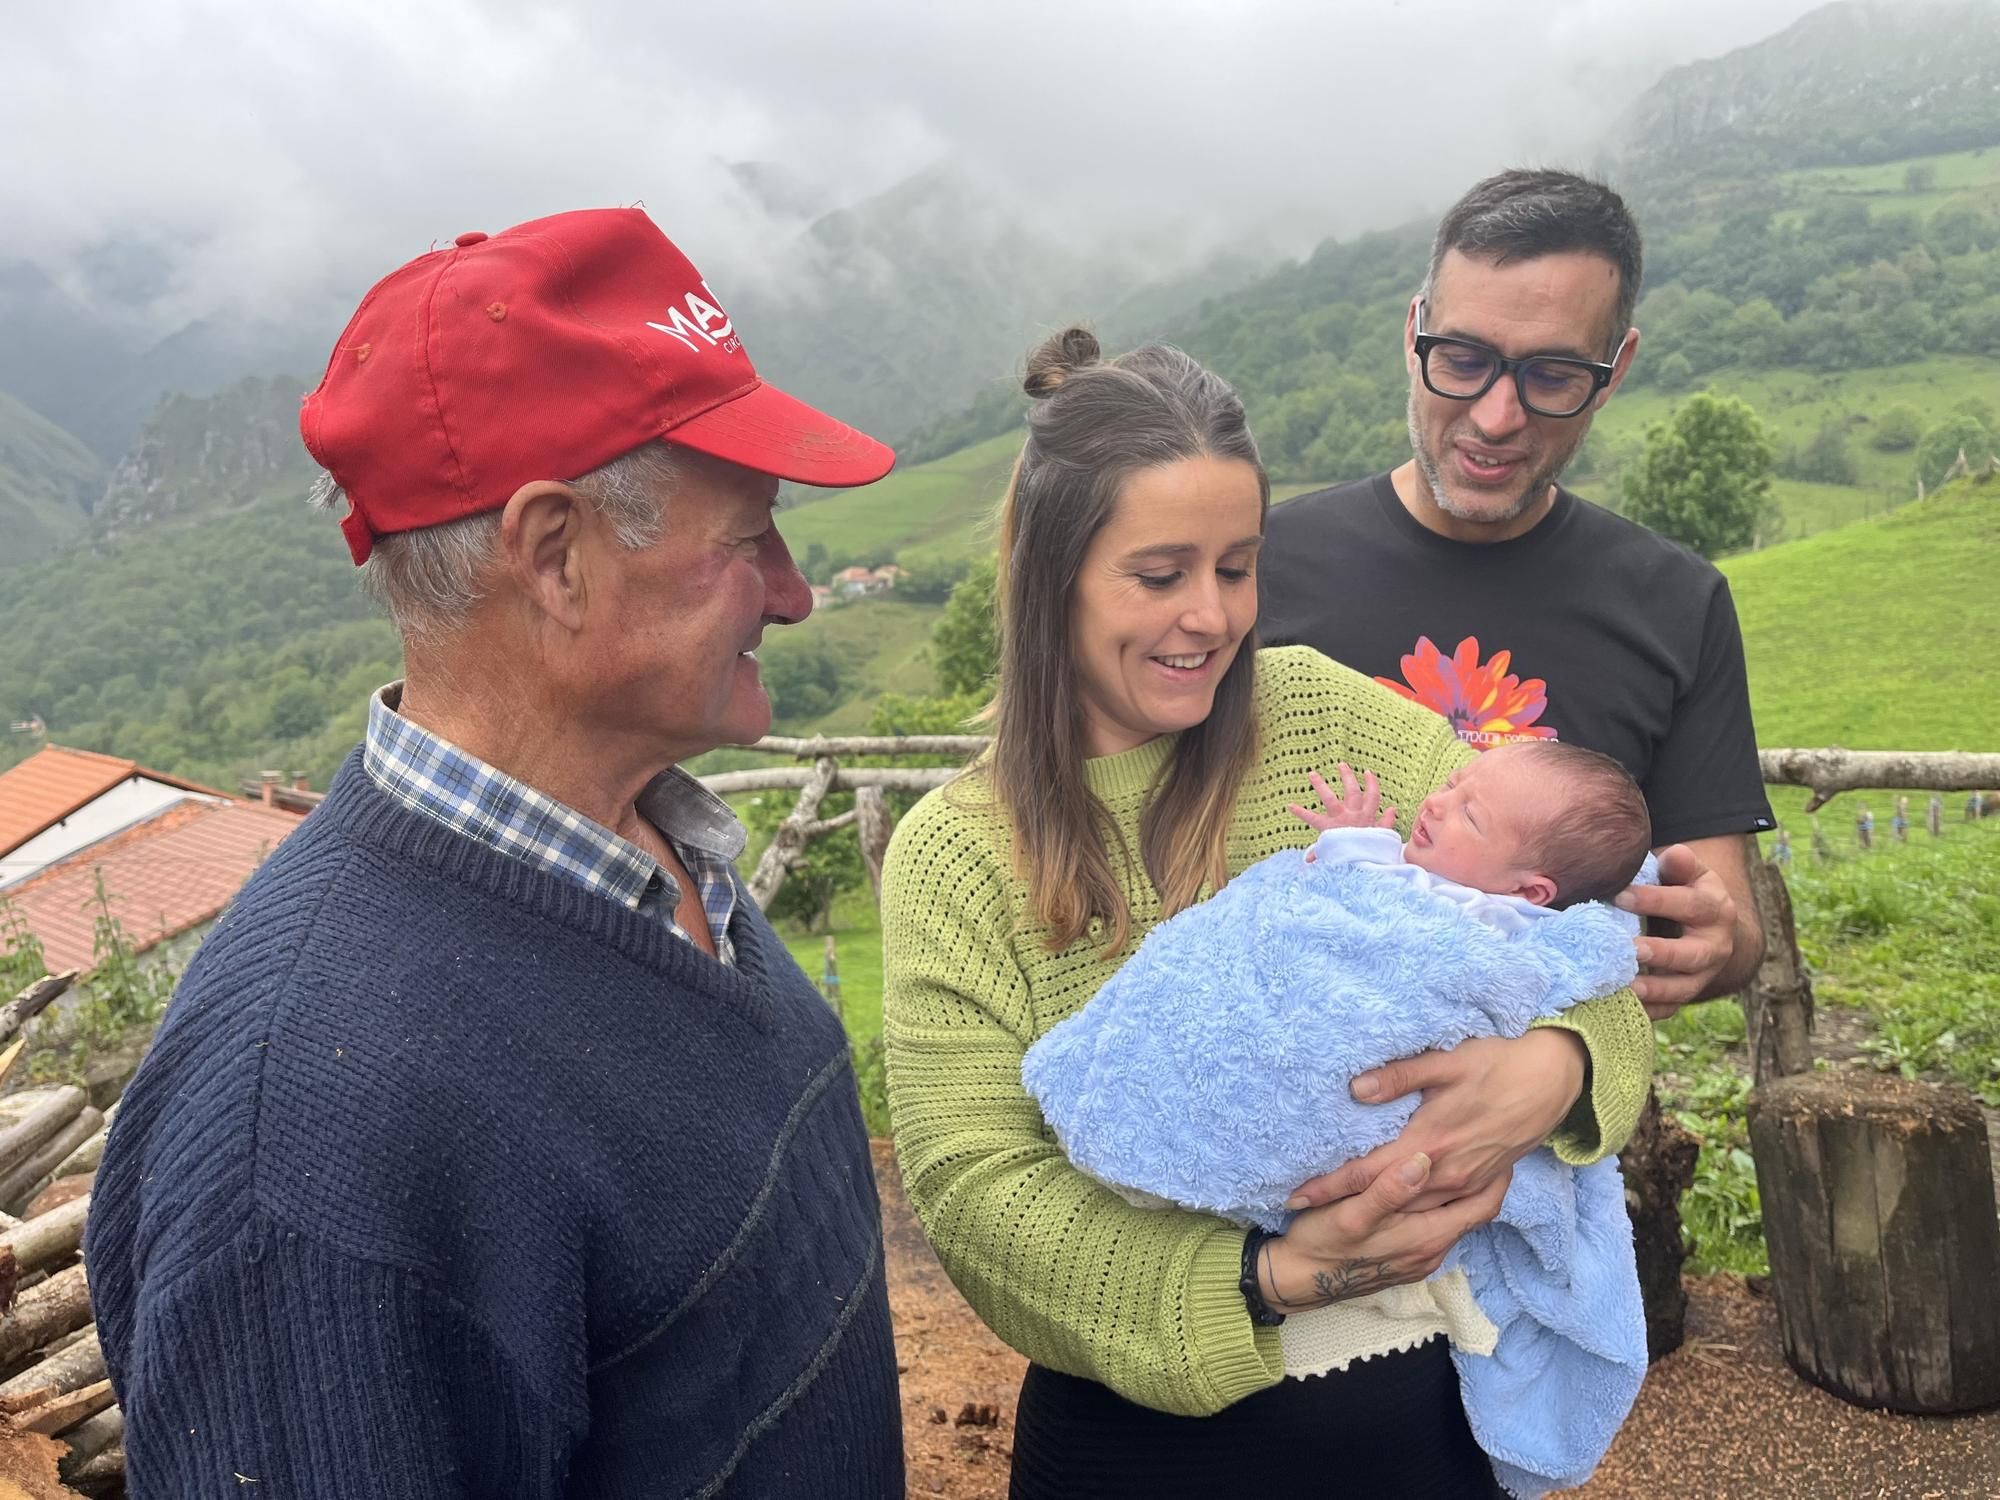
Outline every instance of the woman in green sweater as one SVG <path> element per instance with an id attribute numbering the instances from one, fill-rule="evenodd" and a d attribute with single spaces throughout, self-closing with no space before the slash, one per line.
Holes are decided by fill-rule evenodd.
<path id="1" fill-rule="evenodd" d="M 1546 1141 L 1575 1163 L 1618 1148 L 1635 1124 L 1650 1069 L 1651 1027 L 1630 991 L 1581 1005 L 1518 1040 L 1480 1039 L 1422 1058 L 1411 1073 L 1426 1099 L 1399 1141 L 1341 1175 L 1344 1198 L 1305 1210 L 1248 1265 L 1244 1229 L 1201 1213 L 1135 1205 L 1069 1164 L 1021 1083 L 1021 1058 L 1036 1039 L 1082 1006 L 1154 923 L 1202 899 L 1254 861 L 1311 838 L 1287 805 L 1307 798 L 1309 773 L 1340 761 L 1373 770 L 1406 829 L 1423 799 L 1471 755 L 1443 719 L 1305 648 L 1256 651 L 1256 570 L 1269 487 L 1234 391 L 1183 354 L 1156 345 L 1104 363 L 1090 334 L 1072 328 L 1031 357 L 1029 433 L 1002 516 L 1001 666 L 992 751 L 901 821 L 884 866 L 883 912 L 889 1100 L 907 1192 L 946 1269 L 982 1319 L 1032 1362 L 1017 1406 L 1013 1496 L 1321 1496 L 1490 1496 L 1494 1480 L 1466 1425 L 1445 1339 L 1478 1326 L 1460 1274 L 1427 1280 L 1457 1237 L 1496 1214 L 1515 1160 Z"/>

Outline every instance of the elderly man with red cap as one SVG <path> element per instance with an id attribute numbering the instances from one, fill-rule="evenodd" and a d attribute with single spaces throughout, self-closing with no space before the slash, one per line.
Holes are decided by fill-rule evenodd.
<path id="1" fill-rule="evenodd" d="M 105 1357 L 124 1412 L 131 1495 L 431 1500 L 435 1497 L 887 1497 L 903 1493 L 898 1391 L 869 1154 L 842 1028 L 749 899 L 733 868 L 744 830 L 680 765 L 714 746 L 755 741 L 771 718 L 754 653 L 767 629 L 804 619 L 811 597 L 773 521 L 778 480 L 851 487 L 883 476 L 889 449 L 760 382 L 720 298 L 642 212 L 610 209 L 558 215 L 426 254 L 378 283 L 351 320 L 301 418 L 352 554 L 404 637 L 407 676 L 370 702 L 367 734 L 311 818 L 263 865 L 198 954 L 122 1107 L 98 1179 L 86 1251 Z"/>

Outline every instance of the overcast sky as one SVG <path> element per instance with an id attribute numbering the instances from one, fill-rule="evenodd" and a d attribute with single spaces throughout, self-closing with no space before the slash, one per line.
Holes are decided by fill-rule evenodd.
<path id="1" fill-rule="evenodd" d="M 144 314 L 166 328 L 226 301 L 273 316 L 336 285 L 350 302 L 373 278 L 439 240 L 569 207 L 641 201 L 721 287 L 753 274 L 789 226 L 762 218 L 720 164 L 751 159 L 780 163 L 839 202 L 945 157 L 982 176 L 1003 203 L 1085 235 L 1154 236 L 1167 260 L 1184 244 L 1257 239 L 1289 249 L 1436 208 L 1481 172 L 1524 159 L 1585 163 L 1626 101 L 1669 65 L 1752 43 L 1812 9 L 1816 0 L 1107 0 L 729 0 L 701 5 L 615 0 L 559 6 L 516 0 L 92 0 L 11 7 L 0 59 L 0 260 L 24 255 L 74 282 L 90 248 L 129 239 L 166 248 L 171 269 Z"/>

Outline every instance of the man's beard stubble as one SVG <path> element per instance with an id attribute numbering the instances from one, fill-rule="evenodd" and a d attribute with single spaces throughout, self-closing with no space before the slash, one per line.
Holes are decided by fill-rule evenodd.
<path id="1" fill-rule="evenodd" d="M 1574 439 L 1550 455 L 1549 460 L 1528 479 L 1519 493 L 1501 511 L 1463 506 L 1450 496 L 1437 456 L 1426 444 L 1419 416 L 1419 387 L 1413 381 L 1407 405 L 1407 422 L 1415 462 L 1437 508 L 1453 518 L 1479 524 L 1500 525 L 1518 518 L 1553 485 L 1578 452 L 1591 426 L 1588 414 L 1573 420 L 1578 424 Z M 1448 440 L 1452 430 L 1448 426 L 1445 434 Z"/>

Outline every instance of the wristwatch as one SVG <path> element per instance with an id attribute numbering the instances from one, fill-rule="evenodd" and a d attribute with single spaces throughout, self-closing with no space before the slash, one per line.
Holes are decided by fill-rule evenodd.
<path id="1" fill-rule="evenodd" d="M 1276 1326 L 1285 1322 L 1285 1314 L 1272 1309 L 1262 1294 L 1257 1265 L 1264 1243 L 1279 1236 L 1263 1229 L 1252 1227 L 1245 1236 L 1239 1285 L 1253 1323 L 1262 1326 Z"/>

